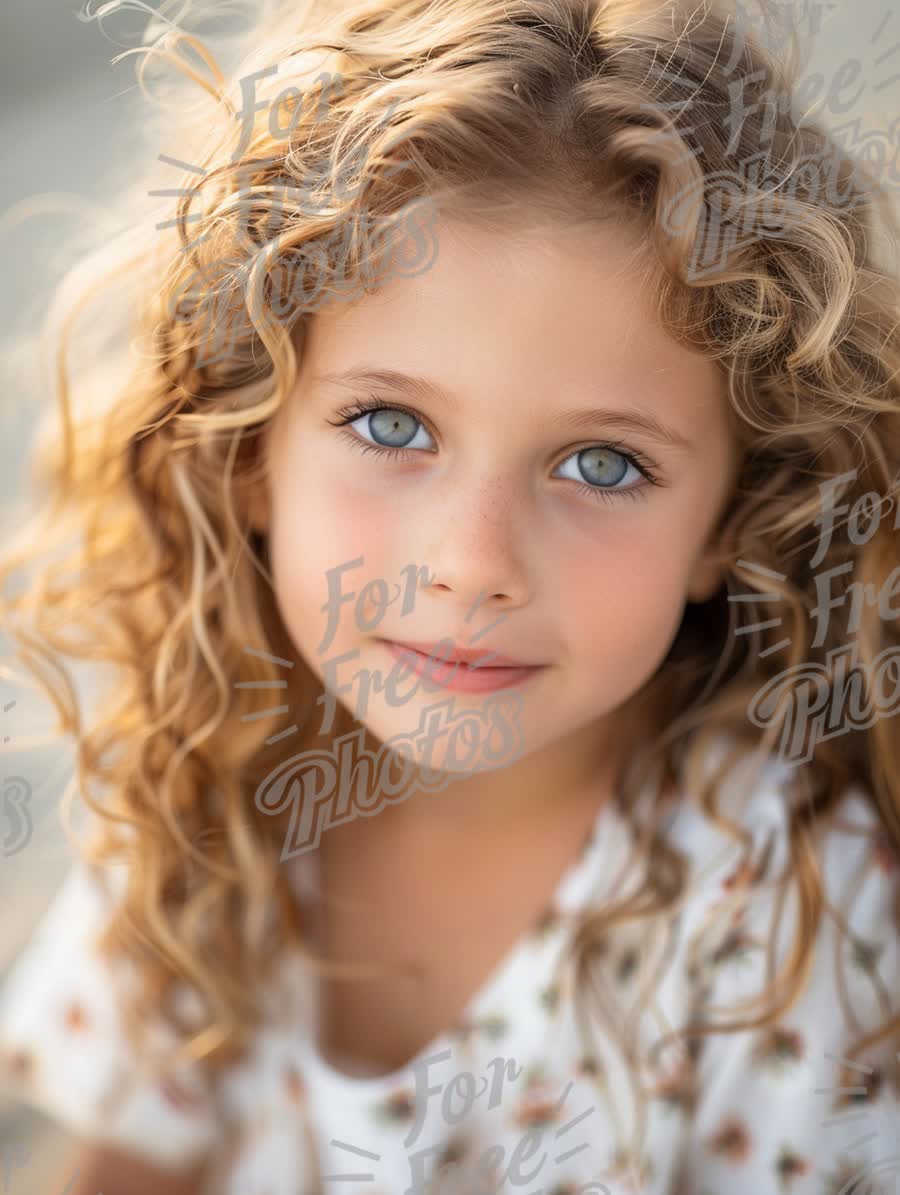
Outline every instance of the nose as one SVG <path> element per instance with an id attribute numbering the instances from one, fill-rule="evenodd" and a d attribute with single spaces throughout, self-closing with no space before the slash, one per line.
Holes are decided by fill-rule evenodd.
<path id="1" fill-rule="evenodd" d="M 474 489 L 461 486 L 456 492 L 456 498 L 442 504 L 439 523 L 429 541 L 424 557 L 431 580 L 427 588 L 430 592 L 451 594 L 465 611 L 486 601 L 503 612 L 524 605 L 530 598 L 530 588 L 518 525 L 522 518 L 522 507 L 512 500 L 509 490 L 493 480 Z"/>

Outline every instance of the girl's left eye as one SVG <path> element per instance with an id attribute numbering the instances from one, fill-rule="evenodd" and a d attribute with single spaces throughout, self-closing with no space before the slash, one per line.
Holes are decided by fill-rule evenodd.
<path id="1" fill-rule="evenodd" d="M 339 412 L 340 420 L 330 425 L 342 428 L 360 422 L 375 439 L 366 440 L 358 430 L 345 432 L 346 438 L 361 451 L 387 455 L 397 460 L 409 460 L 421 450 L 432 451 L 421 439 L 431 440 L 420 419 L 405 408 L 385 404 L 373 399 L 370 403 L 360 402 Z M 625 452 L 621 445 L 595 444 L 574 452 L 562 462 L 561 468 L 570 463 L 596 482 L 617 484 L 625 479 L 632 482 L 625 488 L 612 489 L 610 484 L 578 484 L 578 490 L 602 501 L 615 501 L 618 497 L 643 498 L 648 485 L 660 485 L 651 466 L 633 450 Z M 646 479 L 634 485 L 635 475 Z"/>

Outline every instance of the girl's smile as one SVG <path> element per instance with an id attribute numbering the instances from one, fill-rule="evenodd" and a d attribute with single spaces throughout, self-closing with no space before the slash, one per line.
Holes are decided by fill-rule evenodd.
<path id="1" fill-rule="evenodd" d="M 426 678 L 437 689 L 458 692 L 490 692 L 523 684 L 542 671 L 543 666 L 514 665 L 506 666 L 474 663 L 468 664 L 457 658 L 443 658 L 437 653 L 423 653 L 407 645 L 383 639 L 378 639 L 394 658 L 405 661 L 416 675 Z M 491 653 L 485 653 L 484 659 L 491 659 Z"/>

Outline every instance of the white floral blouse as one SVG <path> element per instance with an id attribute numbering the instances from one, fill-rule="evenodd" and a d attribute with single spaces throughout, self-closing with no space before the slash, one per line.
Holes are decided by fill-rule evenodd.
<path id="1" fill-rule="evenodd" d="M 769 953 L 781 969 L 791 944 L 797 909 L 787 901 L 778 938 L 769 928 L 778 910 L 776 878 L 787 859 L 786 764 L 772 759 L 754 791 L 725 806 L 751 832 L 757 878 L 750 900 L 732 892 L 740 847 L 674 789 L 665 834 L 688 858 L 689 884 L 667 953 L 645 920 L 615 936 L 591 973 L 627 1015 L 642 984 L 654 993 L 631 1030 L 646 1099 L 643 1140 L 632 1137 L 639 1114 L 628 1069 L 599 1018 L 591 1018 L 586 1041 L 578 1034 L 569 946 L 578 917 L 623 887 L 620 867 L 631 841 L 628 822 L 612 804 L 600 811 L 588 844 L 565 873 L 544 916 L 511 948 L 457 1022 L 394 1074 L 366 1077 L 336 1070 L 315 1052 L 315 987 L 299 956 L 286 956 L 267 1021 L 247 1058 L 232 1067 L 212 1090 L 187 1068 L 164 1082 L 128 1051 L 119 1020 L 117 994 L 130 977 L 92 955 L 91 944 L 113 901 L 114 877 L 77 863 L 1 989 L 0 1048 L 8 1092 L 49 1113 L 81 1139 L 115 1144 L 164 1167 L 212 1158 L 203 1195 L 417 1195 L 519 1190 L 525 1195 L 889 1195 L 900 1189 L 897 1035 L 841 1065 L 852 1043 L 900 1010 L 900 867 L 860 790 L 849 788 L 819 851 L 827 903 L 804 995 L 771 1026 L 697 1038 L 698 1049 L 662 1051 L 651 1064 L 646 1047 L 687 1020 L 731 1020 L 733 1001 L 765 988 Z M 305 900 L 315 865 L 309 854 L 288 861 L 298 900 Z"/>

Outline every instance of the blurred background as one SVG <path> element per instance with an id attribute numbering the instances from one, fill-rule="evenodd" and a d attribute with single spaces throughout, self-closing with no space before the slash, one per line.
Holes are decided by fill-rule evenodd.
<path id="1" fill-rule="evenodd" d="M 5 169 L 0 184 L 0 215 L 15 215 L 13 205 L 39 192 L 101 198 L 104 168 L 122 144 L 135 94 L 121 94 L 131 86 L 127 61 L 112 69 L 110 59 L 117 51 L 99 35 L 96 25 L 77 21 L 77 0 L 34 0 L 30 3 L 3 5 L 0 82 Z M 58 801 L 72 770 L 72 751 L 67 744 L 28 750 L 21 746 L 28 736 L 53 725 L 52 710 L 30 693 L 0 678 L 0 739 L 13 753 L 0 755 L 2 776 L 23 776 L 32 788 L 28 807 L 33 825 L 31 838 L 22 849 L 0 859 L 0 895 L 8 915 L 0 920 L 0 966 L 4 975 L 49 903 L 70 862 L 70 849 L 59 823 Z M 60 213 L 1 227 L 0 247 L 5 265 L 0 300 L 4 341 L 26 320 L 40 319 L 40 305 L 52 285 L 54 246 L 78 217 Z M 28 1163 L 7 1173 L 9 1190 L 20 1195 L 52 1191 L 67 1152 L 66 1135 L 42 1115 L 23 1106 L 0 1106 L 0 1155 L 12 1155 L 13 1146 L 23 1144 Z M 0 438 L 0 535 L 13 524 L 9 503 L 24 496 L 26 448 L 34 425 L 34 404 L 7 400 L 1 404 L 2 434 Z M 9 640 L 0 635 L 0 652 L 9 652 Z M 4 392 L 12 384 L 4 367 Z"/>
<path id="2" fill-rule="evenodd" d="M 15 344 L 16 333 L 41 321 L 46 301 L 65 264 L 66 241 L 84 219 L 84 200 L 101 202 L 112 170 L 117 177 L 133 152 L 129 130 L 142 98 L 135 80 L 136 56 L 111 65 L 113 56 L 136 43 L 147 14 L 106 22 L 106 38 L 97 23 L 78 21 L 78 0 L 30 0 L 4 6 L 0 44 L 0 87 L 5 168 L 0 186 L 0 238 L 5 266 L 0 296 L 4 348 Z M 895 0 L 857 0 L 853 5 L 800 0 L 792 7 L 801 30 L 808 105 L 824 105 L 823 119 L 836 130 L 845 125 L 851 148 L 878 133 L 893 146 L 893 203 L 900 198 L 896 144 L 900 130 L 900 11 Z M 37 745 L 28 741 L 53 726 L 53 709 L 30 693 L 0 677 L 0 777 L 21 777 L 30 787 L 31 833 L 23 845 L 0 857 L 0 897 L 9 915 L 0 920 L 0 979 L 5 974 L 47 908 L 73 857 L 59 820 L 59 799 L 72 774 L 73 753 L 69 744 Z M 9 1186 L 0 1166 L 2 1189 L 20 1195 L 63 1195 L 55 1186 L 70 1145 L 65 1133 L 34 1109 L 0 1102 L 0 1161 L 18 1144 L 29 1160 L 9 1173 Z M 18 516 L 10 504 L 25 497 L 26 455 L 39 407 L 16 392 L 18 380 L 4 363 L 0 468 L 0 535 L 6 535 Z M 44 196 L 25 220 L 21 203 L 34 196 Z M 88 694 L 91 678 L 72 669 Z M 0 634 L 0 652 L 9 651 L 9 641 Z M 204 36 L 215 31 L 205 23 Z"/>

